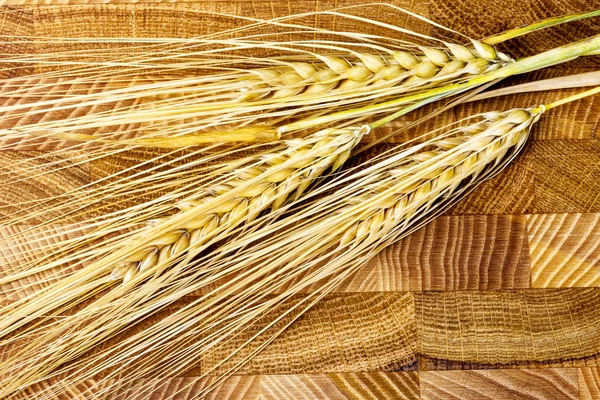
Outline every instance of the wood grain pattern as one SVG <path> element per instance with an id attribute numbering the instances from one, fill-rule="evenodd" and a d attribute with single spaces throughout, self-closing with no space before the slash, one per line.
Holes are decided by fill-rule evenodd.
<path id="1" fill-rule="evenodd" d="M 329 295 L 300 318 L 272 343 L 236 373 L 241 374 L 297 374 L 302 373 L 394 371 L 415 368 L 417 339 L 412 295 L 397 293 L 356 293 L 358 294 Z M 232 339 L 202 360 L 202 370 L 207 371 L 215 367 L 214 374 L 222 372 L 231 367 L 264 341 L 265 337 L 260 337 L 251 345 L 241 351 L 225 364 L 217 367 L 217 363 L 257 332 L 264 323 L 259 322 L 248 328 L 244 334 Z M 291 315 L 287 316 L 269 332 L 274 332 L 290 321 Z M 300 297 L 283 304 L 280 312 L 298 303 Z"/>
<path id="2" fill-rule="evenodd" d="M 71 118 L 83 117 L 88 114 L 108 112 L 125 108 L 135 108 L 143 104 L 145 98 L 138 98 L 116 101 L 107 101 L 101 104 L 91 105 L 80 105 L 81 101 L 76 101 L 72 104 L 66 103 L 59 107 L 41 112 L 37 102 L 53 100 L 58 96 L 73 97 L 86 94 L 95 94 L 132 85 L 141 84 L 148 80 L 142 77 L 133 78 L 127 83 L 119 82 L 117 77 L 106 82 L 73 84 L 69 78 L 27 78 L 23 77 L 0 85 L 0 106 L 15 106 L 24 107 L 1 113 L 0 128 L 7 129 L 39 123 L 53 122 Z M 62 148 L 72 148 L 77 142 L 62 140 L 57 140 L 50 137 L 40 137 L 17 140 L 2 140 L 1 145 L 11 145 L 10 149 L 22 151 L 27 150 L 51 151 Z M 96 128 L 80 129 L 76 132 L 90 135 L 113 134 L 115 139 L 122 139 L 134 137 L 141 124 L 122 124 L 117 126 L 107 126 Z M 9 94 L 14 85 L 28 88 L 19 97 Z M 45 85 L 42 89 L 34 87 L 36 85 Z M 65 108 L 68 104 L 72 108 Z"/>
<path id="3" fill-rule="evenodd" d="M 2 35 L 2 41 L 0 44 L 0 54 L 15 53 L 30 54 L 34 52 L 33 45 L 27 40 L 23 40 L 22 36 L 26 37 L 33 35 L 34 29 L 34 19 L 33 12 L 30 8 L 24 7 L 3 7 L 0 11 L 2 15 L 0 22 L 0 35 Z M 4 60 L 0 62 L 0 79 L 13 78 L 25 74 L 33 72 L 33 67 L 26 65 L 16 65 L 13 63 L 9 63 Z"/>
<path id="4" fill-rule="evenodd" d="M 527 221 L 532 264 L 532 287 L 542 288 L 547 287 L 571 287 L 600 286 L 600 251 L 599 247 L 600 239 L 600 214 L 541 214 L 527 216 Z"/>
<path id="5" fill-rule="evenodd" d="M 419 400 L 419 378 L 417 372 L 374 372 L 370 373 L 305 374 L 297 375 L 260 375 L 232 376 L 217 384 L 215 388 L 204 398 L 210 400 L 230 399 L 235 400 L 277 400 L 284 399 L 307 400 L 373 400 L 382 399 Z M 131 399 L 170 400 L 192 400 L 217 381 L 217 377 L 180 377 L 176 378 L 152 379 L 139 379 L 132 386 L 120 387 L 118 381 L 100 385 L 96 381 L 90 380 L 73 388 L 68 396 L 56 397 L 48 397 L 48 399 L 79 398 L 93 398 L 97 400 L 127 400 Z M 52 381 L 38 384 L 23 393 L 23 399 L 43 393 Z M 115 391 L 110 393 L 104 392 L 109 387 Z"/>
<path id="6" fill-rule="evenodd" d="M 600 166 L 600 140 L 547 140 L 531 141 L 522 154 L 501 174 L 483 184 L 455 207 L 452 212 L 456 214 L 522 214 L 545 213 L 591 213 L 600 211 L 600 182 L 597 178 Z"/>
<path id="7" fill-rule="evenodd" d="M 85 158 L 76 153 L 70 153 L 75 157 L 80 157 L 78 161 L 79 165 L 67 164 L 69 154 L 59 155 L 48 155 L 44 152 L 0 151 L 0 179 L 2 183 L 0 190 L 0 220 L 22 216 L 29 216 L 33 213 L 48 210 L 40 205 L 42 201 L 52 200 L 54 204 L 59 201 L 58 197 L 90 182 L 89 177 L 89 166 Z M 73 207 L 66 207 L 59 212 L 55 211 L 48 211 L 39 215 L 33 220 L 29 220 L 28 223 L 58 219 L 70 219 L 65 217 L 69 211 L 74 211 Z"/>
<path id="8" fill-rule="evenodd" d="M 540 369 L 504 370 L 438 371 L 423 371 L 419 372 L 421 395 L 422 400 L 492 400 L 496 399 L 511 400 L 579 400 L 578 370 L 574 368 L 563 369 Z"/>
<path id="9" fill-rule="evenodd" d="M 72 227 L 67 230 L 63 225 L 55 224 L 43 229 L 20 225 L 11 227 L 0 227 L 0 237 L 4 238 L 0 244 L 0 279 L 10 274 L 21 272 L 26 268 L 21 267 L 26 263 L 46 257 L 51 257 L 52 253 L 47 247 L 65 240 L 75 239 L 85 233 Z M 0 303 L 12 302 L 31 294 L 40 289 L 49 285 L 60 277 L 73 271 L 67 264 L 60 267 L 52 268 L 0 286 Z M 27 237 L 32 239 L 27 241 L 23 238 L 22 233 L 27 230 L 29 232 Z"/>
<path id="10" fill-rule="evenodd" d="M 580 394 L 580 400 L 594 400 L 600 398 L 600 372 L 598 368 L 590 367 L 584 367 L 579 369 L 578 373 Z"/>
<path id="11" fill-rule="evenodd" d="M 580 366 L 589 361 L 593 366 L 600 349 L 599 319 L 600 307 L 600 288 L 571 288 L 567 289 L 524 290 L 496 292 L 429 292 L 415 293 L 416 318 L 420 344 L 419 353 L 423 358 L 420 369 L 472 369 L 476 365 L 489 368 L 508 367 L 514 368 L 548 366 L 554 364 Z M 443 361 L 450 361 L 445 367 Z"/>
<path id="12" fill-rule="evenodd" d="M 99 383 L 93 380 L 88 380 L 80 384 L 68 386 L 68 392 L 62 395 L 53 394 L 50 390 L 50 384 L 57 384 L 56 380 L 43 381 L 34 385 L 21 393 L 17 398 L 22 400 L 31 399 L 43 395 L 50 400 L 79 399 L 112 400 L 148 399 L 155 400 L 189 400 L 194 399 L 207 387 L 213 385 L 218 378 L 212 377 L 183 377 L 179 378 L 153 379 L 141 379 L 129 386 L 121 386 L 118 381 Z M 260 398 L 260 377 L 251 376 L 243 377 L 234 376 L 217 385 L 205 398 L 210 400 L 229 399 L 247 400 Z"/>
<path id="13" fill-rule="evenodd" d="M 527 155 L 536 167 L 535 213 L 561 213 L 565 212 L 576 213 L 589 213 L 599 211 L 600 207 L 599 194 L 600 182 L 597 178 L 600 168 L 600 140 L 580 140 L 576 141 L 548 141 L 536 142 L 531 146 L 531 150 Z"/>
<path id="14" fill-rule="evenodd" d="M 388 247 L 372 259 L 352 277 L 336 290 L 347 292 L 370 291 L 491 290 L 525 288 L 529 287 L 529 252 L 524 216 L 469 215 L 467 216 L 447 216 L 441 217 L 399 242 Z"/>

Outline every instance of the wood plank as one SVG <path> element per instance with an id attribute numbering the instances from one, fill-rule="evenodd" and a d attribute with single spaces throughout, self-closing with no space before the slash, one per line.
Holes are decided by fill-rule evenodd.
<path id="1" fill-rule="evenodd" d="M 578 372 L 580 393 L 580 400 L 594 400 L 600 398 L 600 369 L 593 367 L 581 367 Z"/>
<path id="2" fill-rule="evenodd" d="M 578 377 L 578 370 L 574 368 L 566 368 L 562 369 L 537 369 L 503 370 L 441 371 L 419 371 L 421 394 L 423 400 L 490 400 L 494 399 L 513 400 L 579 400 Z"/>
<path id="3" fill-rule="evenodd" d="M 93 398 L 97 400 L 126 400 L 130 399 L 175 400 L 191 400 L 202 394 L 204 390 L 215 384 L 215 388 L 202 398 L 209 400 L 227 399 L 248 400 L 260 399 L 265 400 L 293 399 L 302 400 L 371 400 L 382 399 L 419 400 L 419 384 L 417 372 L 365 373 L 310 374 L 294 375 L 265 375 L 231 376 L 217 384 L 217 377 L 183 377 L 156 379 L 139 379 L 129 386 L 120 386 L 118 381 L 103 384 L 99 386 L 97 381 L 91 380 L 70 387 L 69 396 L 81 398 Z M 38 383 L 23 393 L 24 397 L 16 398 L 31 398 L 41 395 L 54 381 L 50 380 Z M 49 399 L 61 399 L 65 397 L 50 396 Z"/>
<path id="4" fill-rule="evenodd" d="M 415 293 L 416 318 L 419 337 L 419 368 L 424 370 L 439 369 L 467 369 L 512 368 L 596 365 L 600 346 L 600 288 L 569 288 L 565 289 L 535 289 L 495 292 L 429 292 Z"/>
<path id="5" fill-rule="evenodd" d="M 529 233 L 529 245 L 532 263 L 532 287 L 543 288 L 600 286 L 600 214 L 540 214 L 527 216 L 527 229 Z"/>
<path id="6" fill-rule="evenodd" d="M 375 293 L 359 294 L 333 294 L 326 297 L 300 318 L 253 359 L 239 370 L 236 374 L 293 374 L 343 372 L 363 372 L 409 370 L 415 368 L 417 340 L 412 295 L 397 293 Z M 264 342 L 265 338 L 261 336 L 252 344 L 235 355 L 231 360 L 217 367 L 217 363 L 257 332 L 264 323 L 260 321 L 247 329 L 244 334 L 231 339 L 213 353 L 203 358 L 201 369 L 207 371 L 216 368 L 212 373 L 217 374 L 222 373 L 239 361 L 255 348 Z M 274 329 L 267 331 L 274 332 L 291 319 L 286 316 L 281 323 L 277 323 Z M 296 298 L 292 301 L 286 302 L 280 312 L 298 302 L 301 298 Z M 271 314 L 270 322 L 275 314 Z"/>

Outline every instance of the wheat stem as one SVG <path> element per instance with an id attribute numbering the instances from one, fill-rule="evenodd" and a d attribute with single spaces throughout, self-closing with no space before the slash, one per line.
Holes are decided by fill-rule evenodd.
<path id="1" fill-rule="evenodd" d="M 600 93 L 600 85 L 594 88 L 574 95 L 563 98 L 554 102 L 543 105 L 537 108 L 536 110 L 549 110 L 556 107 L 587 97 Z"/>
<path id="2" fill-rule="evenodd" d="M 564 16 L 548 18 L 522 27 L 511 29 L 502 33 L 488 37 L 482 40 L 484 42 L 491 45 L 497 44 L 538 30 L 560 25 L 560 24 L 572 22 L 593 17 L 600 16 L 600 10 L 595 10 L 593 11 L 566 15 Z"/>

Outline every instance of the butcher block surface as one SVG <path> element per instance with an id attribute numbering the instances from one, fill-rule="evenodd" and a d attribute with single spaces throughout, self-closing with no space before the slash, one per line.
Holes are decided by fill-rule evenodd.
<path id="1" fill-rule="evenodd" d="M 597 95 L 551 111 L 533 128 L 529 145 L 507 170 L 481 186 L 435 221 L 381 252 L 362 269 L 297 321 L 254 359 L 220 385 L 207 397 L 217 399 L 576 399 L 585 400 L 600 399 L 600 101 Z M 209 16 L 201 11 L 266 18 L 362 3 L 358 0 L 241 1 L 131 2 L 6 2 L 1 8 L 0 34 L 7 35 L 130 37 L 191 37 L 233 26 L 230 18 Z M 534 0 L 398 0 L 393 3 L 477 39 L 544 18 L 600 8 L 600 1 Z M 151 155 L 142 151 L 121 154 L 112 161 L 93 162 L 38 178 L 40 182 L 16 183 L 0 192 L 0 204 L 65 190 Z M 198 377 L 218 363 L 221 353 L 203 359 L 185 375 L 151 379 L 134 389 L 122 386 L 117 398 L 134 399 L 140 387 L 160 400 L 187 386 L 175 399 L 190 399 L 217 376 Z M 600 24 L 597 18 L 534 33 L 499 46 L 515 58 L 533 54 L 565 43 L 600 33 Z M 431 123 L 441 125 L 478 112 L 539 105 L 582 89 L 513 95 L 461 105 L 436 117 Z M 503 86 L 599 69 L 600 56 L 594 56 L 506 80 Z M 5 171 L 16 161 L 36 163 L 44 149 L 27 148 L 0 152 L 0 170 Z M 78 394 L 96 384 L 91 381 L 80 387 L 72 387 L 65 399 L 87 398 Z M 33 72 L 27 66 L 2 71 L 6 78 Z M 17 52 L 35 52 L 44 50 L 21 42 L 11 46 Z M 29 388 L 25 398 L 34 398 L 45 389 L 43 382 Z M 368 15 L 385 17 L 386 9 L 372 4 Z M 243 357 L 244 353 L 213 371 L 216 375 Z M 335 28 L 335 22 L 321 17 L 313 23 Z M 409 17 L 388 22 L 407 27 L 413 22 Z M 36 289 L 28 286 L 11 294 L 20 297 Z M 15 101 L 0 94 L 0 103 Z M 10 248 L 1 255 L 10 258 Z"/>

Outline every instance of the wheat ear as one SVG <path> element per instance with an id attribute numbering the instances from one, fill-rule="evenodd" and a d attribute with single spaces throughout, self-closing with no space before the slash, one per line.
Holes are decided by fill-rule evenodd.
<path id="1" fill-rule="evenodd" d="M 207 189 L 208 196 L 196 201 L 190 200 L 175 205 L 184 212 L 208 202 L 214 202 L 217 197 L 237 188 L 242 188 L 233 199 L 215 204 L 208 213 L 202 213 L 177 225 L 171 224 L 168 216 L 159 222 L 172 225 L 174 229 L 147 243 L 145 248 L 132 254 L 113 270 L 112 277 L 116 279 L 121 278 L 125 284 L 138 273 L 154 269 L 168 260 L 180 255 L 188 248 L 201 246 L 210 240 L 222 229 L 231 229 L 239 225 L 253 221 L 260 213 L 268 208 L 276 210 L 284 204 L 288 198 L 298 199 L 311 183 L 329 169 L 336 172 L 349 157 L 351 151 L 365 134 L 370 131 L 369 125 L 365 125 L 357 129 L 325 129 L 301 139 L 286 141 L 287 150 L 262 156 L 259 164 L 239 169 L 235 173 L 235 178 L 224 183 Z"/>
<path id="2" fill-rule="evenodd" d="M 204 246 L 216 236 L 239 225 L 250 223 L 263 211 L 269 208 L 273 211 L 278 209 L 289 199 L 298 199 L 311 184 L 328 170 L 337 171 L 349 157 L 352 150 L 364 135 L 370 132 L 368 124 L 358 128 L 325 129 L 300 139 L 292 139 L 284 142 L 287 148 L 278 152 L 263 155 L 259 162 L 235 171 L 232 178 L 206 190 L 207 195 L 197 200 L 189 200 L 178 205 L 183 211 L 174 215 L 156 220 L 149 229 L 157 225 L 170 228 L 167 232 L 150 240 L 146 240 L 147 232 L 141 232 L 138 239 L 146 242 L 141 250 L 128 243 L 124 249 L 116 250 L 128 253 L 120 265 L 110 271 L 110 263 L 101 260 L 86 267 L 38 296 L 33 296 L 29 301 L 20 303 L 19 312 L 0 322 L 0 329 L 5 329 L 4 333 L 12 332 L 15 328 L 44 315 L 52 310 L 59 310 L 67 308 L 106 286 L 108 277 L 102 274 L 102 267 L 113 280 L 121 279 L 132 287 L 146 277 L 159 275 L 166 267 L 182 257 L 190 249 L 196 250 Z M 129 285 L 124 285 L 118 293 L 109 292 L 81 311 L 81 315 L 96 313 L 129 290 Z M 44 363 L 42 372 L 33 367 L 30 372 L 49 373 L 49 363 Z M 63 337 L 51 336 L 57 340 L 57 346 L 74 332 L 65 333 Z M 144 296 L 151 296 L 156 287 L 152 287 Z M 36 332 L 41 322 L 36 321 L 32 330 Z M 125 295 L 119 303 L 130 301 Z M 4 343 L 14 342 L 16 338 L 9 338 Z M 58 304 L 52 300 L 62 297 Z M 196 213 L 196 209 L 209 211 Z M 25 309 L 32 312 L 24 316 Z M 145 292 L 143 288 L 138 288 L 140 292 Z M 61 287 L 64 282 L 68 288 Z M 73 292 L 77 297 L 70 297 Z M 66 331 L 70 331 L 68 324 Z"/>
<path id="3" fill-rule="evenodd" d="M 462 129 L 463 134 L 433 142 L 430 150 L 421 152 L 406 158 L 404 163 L 392 170 L 381 175 L 378 181 L 368 187 L 369 193 L 351 199 L 352 205 L 346 210 L 340 210 L 342 214 L 353 212 L 354 205 L 370 204 L 361 217 L 346 229 L 340 240 L 340 247 L 371 237 L 383 238 L 415 218 L 420 213 L 425 213 L 430 206 L 441 197 L 452 195 L 459 185 L 474 182 L 480 175 L 484 169 L 498 166 L 511 147 L 516 152 L 521 149 L 527 139 L 530 126 L 539 119 L 541 112 L 537 111 L 533 113 L 531 109 L 516 109 L 501 113 L 488 113 L 485 121 Z"/>
<path id="4" fill-rule="evenodd" d="M 250 70 L 247 72 L 255 77 L 239 90 L 242 92 L 236 101 L 244 101 L 268 97 L 275 99 L 296 96 L 333 94 L 337 91 L 360 91 L 365 89 L 390 87 L 402 83 L 406 88 L 415 87 L 458 77 L 462 75 L 477 75 L 499 68 L 512 60 L 509 56 L 496 50 L 487 44 L 474 40 L 471 48 L 463 45 L 444 43 L 445 48 L 429 47 L 421 46 L 418 52 L 400 51 L 390 51 L 388 55 L 352 52 L 357 59 L 354 63 L 348 61 L 346 57 L 318 55 L 315 63 L 293 62 L 287 67 Z M 255 90 L 262 87 L 265 91 Z"/>
<path id="5" fill-rule="evenodd" d="M 82 301 L 86 295 L 106 285 L 109 281 L 121 280 L 133 284 L 162 270 L 190 250 L 206 246 L 217 234 L 224 238 L 227 232 L 240 225 L 251 223 L 264 209 L 276 210 L 290 198 L 298 199 L 312 182 L 328 170 L 338 170 L 349 157 L 351 151 L 370 128 L 366 125 L 358 128 L 325 129 L 302 138 L 285 141 L 286 148 L 278 152 L 262 155 L 260 161 L 236 170 L 231 177 L 220 184 L 209 188 L 206 196 L 178 204 L 182 212 L 154 221 L 148 229 L 126 239 L 122 246 L 64 279 L 26 298 L 4 307 L 4 311 L 18 310 L 0 321 L 0 335 L 4 336 L 27 323 L 45 315 L 52 310 Z"/>

